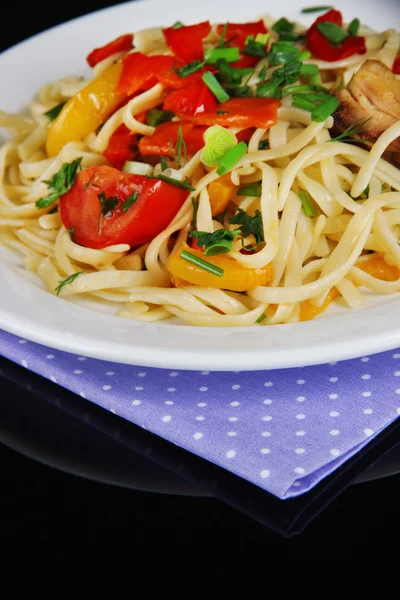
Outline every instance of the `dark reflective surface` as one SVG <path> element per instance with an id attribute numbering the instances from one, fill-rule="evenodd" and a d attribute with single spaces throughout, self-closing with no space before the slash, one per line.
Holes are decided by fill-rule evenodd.
<path id="1" fill-rule="evenodd" d="M 57 386 L 1 358 L 0 396 L 0 539 L 7 549 L 16 548 L 21 557 L 27 544 L 34 543 L 35 551 L 28 556 L 31 563 L 44 557 L 63 563 L 72 558 L 68 548 L 73 547 L 73 560 L 87 560 L 89 546 L 91 556 L 100 556 L 105 548 L 110 563 L 128 540 L 133 549 L 163 550 L 166 556 L 179 546 L 190 547 L 190 553 L 206 547 L 200 566 L 204 566 L 211 554 L 218 552 L 220 562 L 236 553 L 249 555 L 256 549 L 262 552 L 271 550 L 275 557 L 293 560 L 352 560 L 356 558 L 391 555 L 387 542 L 399 539 L 400 530 L 400 428 L 395 425 L 308 494 L 293 500 L 280 501 L 256 487 Z M 35 33 L 63 21 L 115 3 L 86 3 L 78 5 L 52 5 L 51 10 L 39 10 L 34 4 L 24 7 L 24 20 L 20 19 L 20 5 L 9 6 L 9 22 L 18 23 L 18 27 L 9 27 L 0 40 L 3 49 Z M 227 572 L 220 567 L 217 574 L 223 578 Z"/>

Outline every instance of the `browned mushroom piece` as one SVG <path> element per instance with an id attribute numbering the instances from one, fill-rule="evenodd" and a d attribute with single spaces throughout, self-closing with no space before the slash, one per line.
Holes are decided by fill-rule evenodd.
<path id="1" fill-rule="evenodd" d="M 355 74 L 346 88 L 336 89 L 335 94 L 341 103 L 334 114 L 335 130 L 340 133 L 344 131 L 358 120 L 361 125 L 366 119 L 370 119 L 354 139 L 361 139 L 373 144 L 391 125 L 400 120 L 400 81 L 385 64 L 377 60 L 368 59 Z M 400 136 L 387 149 L 394 152 L 400 152 Z"/>

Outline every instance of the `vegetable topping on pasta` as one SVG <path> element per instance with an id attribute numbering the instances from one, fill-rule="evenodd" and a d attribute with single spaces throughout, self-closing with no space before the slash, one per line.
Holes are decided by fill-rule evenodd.
<path id="1" fill-rule="evenodd" d="M 38 275 L 49 291 L 67 299 L 81 294 L 114 304 L 116 315 L 147 322 L 175 317 L 198 326 L 262 326 L 314 319 L 336 299 L 351 309 L 362 307 L 365 293 L 389 294 L 400 291 L 400 33 L 394 29 L 377 33 L 356 19 L 344 24 L 340 11 L 323 9 L 309 29 L 284 17 L 276 20 L 266 15 L 249 23 L 176 23 L 120 35 L 102 46 L 88 50 L 87 63 L 93 72 L 88 79 L 69 76 L 44 86 L 29 103 L 30 116 L 0 112 L 0 125 L 13 133 L 0 150 L 0 222 L 2 243 L 22 255 L 25 267 Z"/>

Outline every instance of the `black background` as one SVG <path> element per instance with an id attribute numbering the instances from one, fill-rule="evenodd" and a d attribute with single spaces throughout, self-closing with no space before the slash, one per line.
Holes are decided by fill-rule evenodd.
<path id="1" fill-rule="evenodd" d="M 111 570 L 120 558 L 142 553 L 142 561 L 132 563 L 132 570 L 161 554 L 161 561 L 174 560 L 183 549 L 194 566 L 208 576 L 214 571 L 220 578 L 232 578 L 236 556 L 249 557 L 256 553 L 266 559 L 271 555 L 280 560 L 339 561 L 391 556 L 390 541 L 398 539 L 400 531 L 400 475 L 355 485 L 349 485 L 351 479 L 375 457 L 369 456 L 334 488 L 322 504 L 322 513 L 314 508 L 311 522 L 297 535 L 285 536 L 241 510 L 218 498 L 151 493 L 98 482 L 45 465 L 2 444 L 0 448 L 0 543 L 7 548 L 7 556 L 29 557 L 30 565 L 41 565 L 44 560 L 62 565 L 92 560 L 107 562 Z M 13 23 L 12 27 L 2 27 L 1 46 L 3 50 L 38 32 L 75 17 L 116 3 L 54 3 L 46 10 L 43 3 L 25 4 L 22 12 L 18 2 L 8 6 L 7 23 Z M 4 377 L 0 379 L 1 395 L 15 401 L 36 402 L 36 396 Z M 269 505 L 274 518 L 287 510 L 287 504 L 273 501 L 266 496 L 259 501 L 268 516 Z M 395 435 L 381 445 L 377 455 L 400 439 L 399 435 Z M 40 431 L 40 410 L 32 419 L 31 428 Z M 55 385 L 48 393 L 57 393 Z M 238 485 L 236 498 L 242 491 Z M 161 452 L 169 453 L 166 445 Z M 4 360 L 3 370 L 9 366 Z M 269 568 L 266 560 L 263 568 Z"/>

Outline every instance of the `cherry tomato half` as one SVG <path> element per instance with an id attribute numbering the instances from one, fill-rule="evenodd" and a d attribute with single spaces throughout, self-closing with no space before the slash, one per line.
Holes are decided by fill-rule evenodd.
<path id="1" fill-rule="evenodd" d="M 88 168 L 79 173 L 70 191 L 63 195 L 60 200 L 60 212 L 62 221 L 67 229 L 72 229 L 73 241 L 86 247 L 97 249 L 116 244 L 128 244 L 133 247 L 149 242 L 167 226 L 181 207 L 188 195 L 188 191 L 165 182 L 139 175 L 125 173 L 107 165 Z M 132 194 L 137 198 L 132 201 Z"/>

